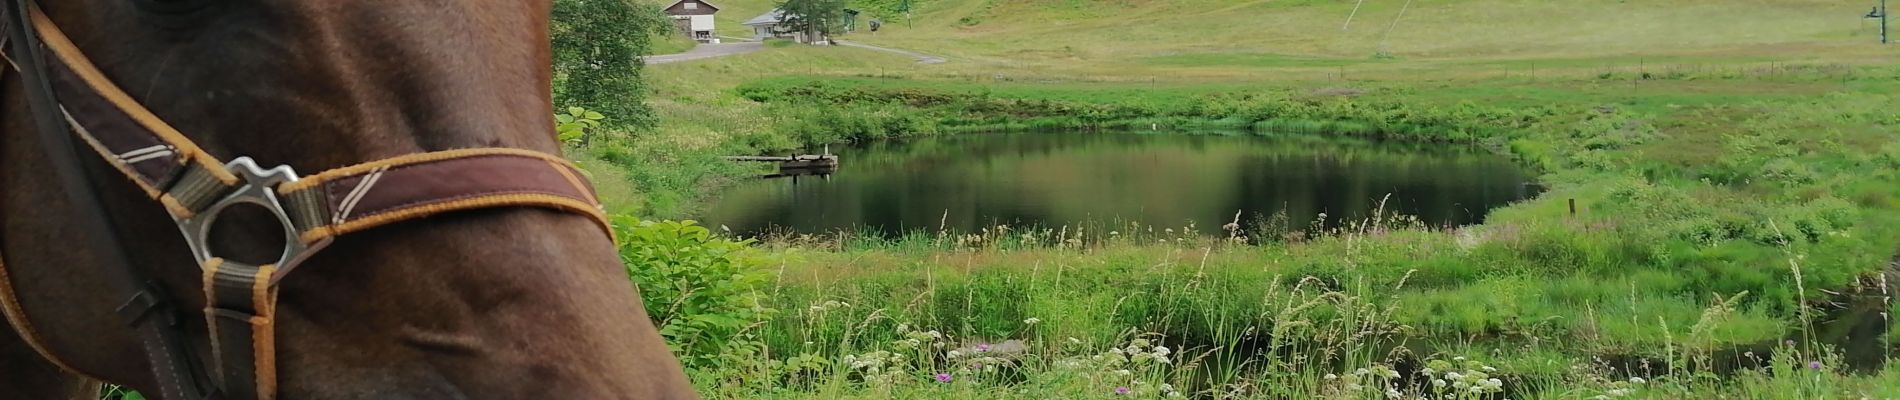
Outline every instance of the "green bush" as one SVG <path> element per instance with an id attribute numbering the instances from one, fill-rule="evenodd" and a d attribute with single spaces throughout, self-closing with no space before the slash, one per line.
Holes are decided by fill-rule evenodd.
<path id="1" fill-rule="evenodd" d="M 752 360 L 763 353 L 763 342 L 756 337 L 754 330 L 777 312 L 761 304 L 762 290 L 772 279 L 771 272 L 757 267 L 747 241 L 733 241 L 715 237 L 706 229 L 690 221 L 642 221 L 629 217 L 615 217 L 619 251 L 631 278 L 639 287 L 649 315 L 656 322 L 662 335 L 688 368 L 712 368 Z"/>

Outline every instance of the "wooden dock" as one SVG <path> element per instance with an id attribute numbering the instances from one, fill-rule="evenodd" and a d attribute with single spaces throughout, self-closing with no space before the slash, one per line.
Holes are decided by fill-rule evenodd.
<path id="1" fill-rule="evenodd" d="M 838 156 L 830 154 L 822 155 L 766 156 L 729 156 L 724 158 L 729 161 L 752 162 L 771 162 L 778 163 L 778 174 L 767 175 L 767 177 L 776 177 L 810 175 L 829 175 L 837 170 L 839 163 Z"/>

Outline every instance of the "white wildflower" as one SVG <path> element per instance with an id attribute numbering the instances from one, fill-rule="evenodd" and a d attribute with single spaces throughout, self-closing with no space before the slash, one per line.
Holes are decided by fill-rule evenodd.
<path id="1" fill-rule="evenodd" d="M 1122 376 L 1128 376 L 1132 375 L 1132 371 L 1125 369 L 1122 369 L 1114 371 L 1115 374 Z"/>
<path id="2" fill-rule="evenodd" d="M 1024 319 L 1023 323 L 1027 325 L 1034 325 L 1039 323 L 1042 321 L 1038 318 L 1031 317 L 1033 318 Z"/>
<path id="3" fill-rule="evenodd" d="M 1395 389 L 1390 388 L 1385 392 L 1385 396 L 1388 398 L 1396 399 L 1401 397 L 1403 395 Z"/>
<path id="4" fill-rule="evenodd" d="M 1646 384 L 1646 380 L 1640 377 L 1631 377 L 1629 380 L 1630 383 L 1638 385 Z"/>
<path id="5" fill-rule="evenodd" d="M 1497 370 L 1496 368 L 1489 366 L 1483 366 L 1481 369 L 1485 372 L 1496 372 Z"/>
<path id="6" fill-rule="evenodd" d="M 1329 380 L 1334 380 L 1338 378 L 1337 374 L 1333 374 L 1329 373 L 1324 376 L 1324 379 Z"/>

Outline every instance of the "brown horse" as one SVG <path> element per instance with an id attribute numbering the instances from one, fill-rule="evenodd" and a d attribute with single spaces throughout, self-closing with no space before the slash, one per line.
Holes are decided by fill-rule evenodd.
<path id="1" fill-rule="evenodd" d="M 241 155 L 310 172 L 407 154 L 458 148 L 503 147 L 559 153 L 551 132 L 549 0 L 39 0 L 40 6 L 110 80 L 213 155 L 225 160 Z M 276 318 L 278 399 L 591 399 L 696 397 L 647 315 L 608 238 L 587 218 L 536 208 L 493 208 L 404 222 L 339 238 L 282 283 Z M 52 155 L 42 153 L 18 74 L 0 76 L 0 247 L 5 276 L 17 295 L 16 332 L 0 328 L 0 399 L 96 398 L 97 381 L 123 384 L 151 395 L 158 392 L 138 338 L 113 314 L 123 300 L 100 275 L 101 256 L 68 221 L 105 211 L 140 274 L 155 279 L 178 305 L 187 344 L 202 360 L 211 358 L 203 318 L 199 268 L 165 211 L 98 158 L 81 160 L 107 211 L 69 206 L 46 174 Z M 213 236 L 226 254 L 275 254 L 275 225 L 250 220 Z"/>

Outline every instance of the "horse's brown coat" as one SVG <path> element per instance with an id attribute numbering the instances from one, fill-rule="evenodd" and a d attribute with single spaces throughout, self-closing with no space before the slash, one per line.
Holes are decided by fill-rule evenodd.
<path id="1" fill-rule="evenodd" d="M 221 0 L 213 11 L 183 17 L 146 14 L 127 0 L 41 1 L 48 14 L 107 75 L 148 107 L 221 159 L 247 154 L 265 164 L 286 164 L 306 173 L 409 153 L 471 147 L 508 147 L 558 152 L 551 130 L 546 0 Z M 514 399 L 692 398 L 694 394 L 646 315 L 607 238 L 586 217 L 526 208 L 474 211 L 409 222 L 345 236 L 285 279 L 277 312 L 281 399 L 427 398 Z M 86 374 L 154 392 L 136 341 L 111 312 L 123 298 L 105 290 L 92 252 L 74 245 L 86 242 L 63 222 L 96 211 L 67 208 L 50 186 L 17 78 L 0 79 L 0 201 L 0 250 L 26 316 L 54 355 Z M 88 174 L 103 193 L 120 238 L 145 275 L 159 278 L 190 321 L 202 321 L 197 268 L 162 209 L 98 160 L 88 159 Z M 60 371 L 9 331 L 0 330 L 0 399 L 85 398 L 89 381 Z M 271 254 L 266 238 L 278 235 L 273 224 L 253 224 L 218 236 L 229 252 Z M 184 325 L 201 357 L 208 357 L 202 324 Z"/>

